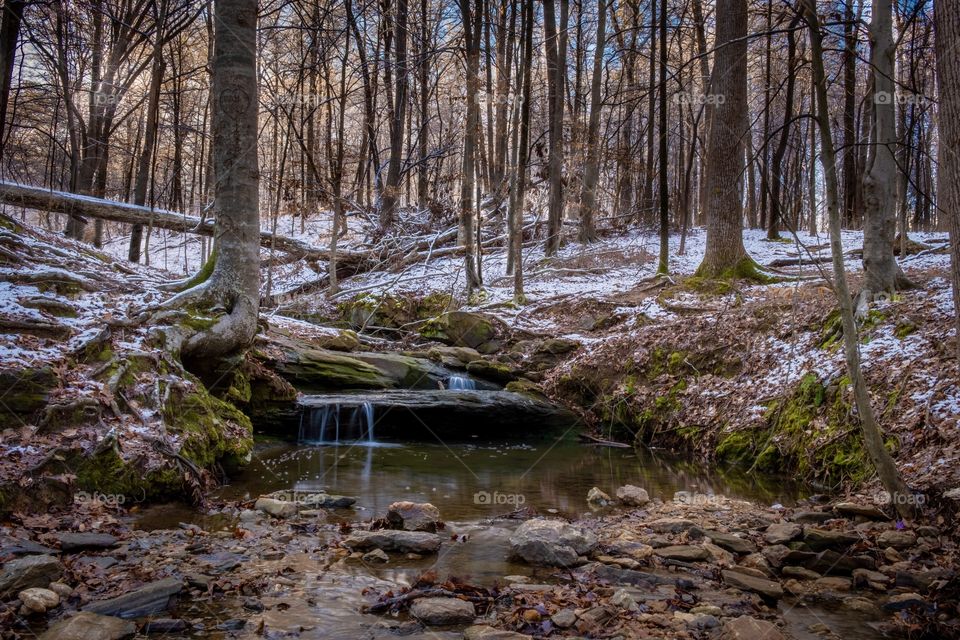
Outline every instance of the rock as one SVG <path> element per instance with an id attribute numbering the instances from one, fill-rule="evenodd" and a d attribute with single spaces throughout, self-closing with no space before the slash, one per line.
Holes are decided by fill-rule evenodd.
<path id="1" fill-rule="evenodd" d="M 33 587 L 22 591 L 18 594 L 18 598 L 26 609 L 32 613 L 42 614 L 48 610 L 58 606 L 60 602 L 60 596 L 55 592 L 49 589 Z"/>
<path id="2" fill-rule="evenodd" d="M 730 570 L 723 570 L 722 573 L 723 578 L 726 583 L 741 589 L 758 593 L 768 598 L 775 599 L 783 598 L 783 590 L 779 582 L 748 575 Z"/>
<path id="3" fill-rule="evenodd" d="M 118 541 L 114 536 L 108 534 L 96 533 L 69 533 L 60 533 L 55 537 L 58 539 L 61 551 L 66 553 L 70 553 L 88 549 L 104 549 L 111 548 L 117 545 Z"/>
<path id="4" fill-rule="evenodd" d="M 634 598 L 630 593 L 623 589 L 618 589 L 609 599 L 610 604 L 629 611 L 637 611 L 639 606 Z"/>
<path id="5" fill-rule="evenodd" d="M 53 582 L 48 585 L 48 588 L 58 594 L 61 598 L 65 598 L 70 596 L 73 592 L 73 588 L 68 585 L 61 582 Z"/>
<path id="6" fill-rule="evenodd" d="M 730 570 L 739 573 L 754 577 L 766 579 L 774 579 L 774 576 L 762 570 L 747 566 L 735 565 L 737 566 L 730 567 Z"/>
<path id="7" fill-rule="evenodd" d="M 463 636 L 464 640 L 532 640 L 532 636 L 510 631 L 496 629 L 487 625 L 473 625 L 465 630 Z"/>
<path id="8" fill-rule="evenodd" d="M 943 499 L 948 499 L 960 501 L 960 487 L 959 487 L 948 490 L 942 494 Z"/>
<path id="9" fill-rule="evenodd" d="M 815 587 L 820 590 L 845 592 L 850 591 L 852 584 L 851 579 L 840 577 L 823 577 L 817 579 L 814 583 Z"/>
<path id="10" fill-rule="evenodd" d="M 695 526 L 694 522 L 686 519 L 676 518 L 661 518 L 648 523 L 647 526 L 657 533 L 678 533 L 689 530 Z"/>
<path id="11" fill-rule="evenodd" d="M 740 554 L 749 554 L 756 551 L 756 545 L 750 541 L 741 538 L 732 534 L 708 530 L 704 534 L 711 539 L 714 544 L 733 553 Z"/>
<path id="12" fill-rule="evenodd" d="M 785 561 L 789 554 L 793 553 L 789 548 L 781 544 L 777 544 L 762 548 L 761 554 L 768 563 L 774 567 L 779 567 L 784 565 Z"/>
<path id="13" fill-rule="evenodd" d="M 401 553 L 435 553 L 440 548 L 441 539 L 438 535 L 426 532 L 417 532 L 397 530 L 379 530 L 375 531 L 355 531 L 341 543 L 349 549 L 363 551 L 375 548 Z"/>
<path id="14" fill-rule="evenodd" d="M 434 361 L 449 367 L 460 368 L 465 368 L 468 363 L 481 359 L 481 354 L 474 349 L 466 347 L 458 347 L 443 345 L 435 345 L 428 350 L 427 357 Z"/>
<path id="15" fill-rule="evenodd" d="M 767 559 L 766 556 L 760 553 L 753 553 L 742 557 L 738 566 L 742 567 L 754 569 L 771 578 L 773 577 L 773 572 Z"/>
<path id="16" fill-rule="evenodd" d="M 608 565 L 597 563 L 587 567 L 592 574 L 592 578 L 605 581 L 617 585 L 628 585 L 648 587 L 655 585 L 668 585 L 685 587 L 693 585 L 690 581 L 680 578 L 666 577 L 646 572 L 629 569 L 625 569 L 615 565 Z"/>
<path id="17" fill-rule="evenodd" d="M 803 567 L 795 566 L 785 566 L 781 572 L 783 576 L 802 580 L 815 580 L 821 578 L 821 574 Z"/>
<path id="18" fill-rule="evenodd" d="M 649 495 L 645 489 L 631 485 L 626 485 L 619 487 L 616 491 L 616 497 L 620 503 L 629 506 L 645 506 L 650 500 Z"/>
<path id="19" fill-rule="evenodd" d="M 861 540 L 861 537 L 857 533 L 815 528 L 810 527 L 805 530 L 804 537 L 804 541 L 809 547 L 815 551 L 819 551 L 833 547 L 847 547 Z"/>
<path id="20" fill-rule="evenodd" d="M 852 503 L 854 502 L 842 502 L 834 505 L 834 509 L 838 514 L 848 517 L 860 517 L 872 520 L 889 520 L 888 516 L 875 505 Z"/>
<path id="21" fill-rule="evenodd" d="M 804 524 L 821 524 L 835 517 L 831 514 L 833 513 L 817 511 L 800 511 L 793 514 L 791 518 L 793 522 Z"/>
<path id="22" fill-rule="evenodd" d="M 595 606 L 580 614 L 576 627 L 577 631 L 584 635 L 595 635 L 598 630 L 604 626 L 617 615 L 616 608 L 609 606 Z"/>
<path id="23" fill-rule="evenodd" d="M 787 640 L 776 625 L 770 622 L 746 616 L 742 616 L 725 622 L 720 639 L 725 640 Z"/>
<path id="24" fill-rule="evenodd" d="M 495 316 L 478 312 L 458 311 L 450 311 L 424 323 L 420 328 L 420 333 L 424 338 L 433 339 L 452 346 L 469 347 L 475 349 L 483 354 L 489 354 L 498 351 L 501 346 L 497 338 L 496 325 L 500 324 Z"/>
<path id="25" fill-rule="evenodd" d="M 46 555 L 38 555 L 12 560 L 3 565 L 3 569 L 0 573 L 0 601 L 12 598 L 21 591 L 34 587 L 46 587 L 52 582 L 56 581 L 62 575 L 63 566 L 56 558 Z"/>
<path id="26" fill-rule="evenodd" d="M 410 615 L 425 625 L 454 625 L 471 623 L 476 617 L 476 611 L 473 603 L 455 598 L 435 597 L 437 598 L 418 598 L 410 608 Z"/>
<path id="27" fill-rule="evenodd" d="M 485 359 L 477 359 L 467 364 L 466 368 L 467 372 L 474 376 L 497 383 L 505 385 L 517 379 L 520 373 L 509 365 L 503 363 Z"/>
<path id="28" fill-rule="evenodd" d="M 764 534 L 764 540 L 770 544 L 785 544 L 799 538 L 803 532 L 802 527 L 794 523 L 779 523 L 769 525 Z"/>
<path id="29" fill-rule="evenodd" d="M 94 601 L 85 606 L 82 610 L 103 615 L 117 616 L 121 618 L 135 618 L 159 613 L 168 609 L 171 597 L 177 594 L 182 590 L 183 584 L 180 579 L 172 577 L 148 584 L 140 588 L 108 600 Z"/>
<path id="30" fill-rule="evenodd" d="M 535 518 L 522 523 L 510 538 L 511 550 L 514 556 L 518 557 L 531 564 L 551 566 L 572 566 L 580 563 L 580 557 L 592 551 L 597 546 L 597 539 L 595 535 L 562 521 L 539 518 Z"/>
<path id="31" fill-rule="evenodd" d="M 272 516 L 280 518 L 286 518 L 296 516 L 298 509 L 297 504 L 293 502 L 267 497 L 259 497 L 255 504 L 255 509 Z"/>
<path id="32" fill-rule="evenodd" d="M 394 526 L 409 531 L 421 531 L 436 532 L 438 523 L 440 519 L 440 512 L 435 506 L 429 503 L 416 503 L 409 501 L 398 501 L 388 506 L 387 520 Z"/>
<path id="33" fill-rule="evenodd" d="M 882 532 L 877 538 L 877 544 L 882 547 L 892 547 L 895 549 L 902 549 L 913 546 L 917 540 L 916 534 L 912 531 L 891 529 Z"/>
<path id="34" fill-rule="evenodd" d="M 155 618 L 149 620 L 144 626 L 143 633 L 152 634 L 169 634 L 180 633 L 186 631 L 188 627 L 188 623 L 184 620 L 171 618 Z"/>
<path id="35" fill-rule="evenodd" d="M 610 497 L 610 496 L 597 487 L 592 487 L 587 494 L 587 503 L 593 507 L 603 507 L 608 506 L 614 502 Z"/>
<path id="36" fill-rule="evenodd" d="M 915 571 L 904 569 L 897 569 L 894 575 L 895 579 L 895 586 L 925 592 L 930 589 L 934 581 L 938 580 L 949 581 L 955 576 L 954 572 L 944 567 L 937 567 L 923 571 Z"/>
<path id="37" fill-rule="evenodd" d="M 348 508 L 352 506 L 356 503 L 356 499 L 352 497 L 325 493 L 324 492 L 302 495 L 297 497 L 296 504 L 299 509 L 312 509 L 321 508 L 325 509 Z"/>
<path id="38" fill-rule="evenodd" d="M 37 543 L 30 540 L 21 539 L 10 536 L 0 536 L 0 557 L 18 556 L 27 555 L 52 555 L 57 553 L 56 550 Z"/>
<path id="39" fill-rule="evenodd" d="M 699 614 L 677 611 L 674 614 L 674 618 L 683 622 L 690 628 L 702 630 L 718 627 L 721 624 L 715 616 L 707 614 Z"/>
<path id="40" fill-rule="evenodd" d="M 134 623 L 116 617 L 100 615 L 89 612 L 81 612 L 69 618 L 59 621 L 40 636 L 38 640 L 120 640 L 133 636 L 136 632 L 136 627 Z"/>
<path id="41" fill-rule="evenodd" d="M 571 627 L 576 623 L 577 619 L 575 612 L 571 609 L 567 608 L 559 611 L 551 616 L 551 620 L 553 624 L 562 629 L 565 629 Z"/>
<path id="42" fill-rule="evenodd" d="M 856 569 L 852 572 L 853 584 L 859 588 L 868 587 L 878 591 L 885 591 L 891 580 L 889 577 L 879 572 L 866 569 Z"/>
<path id="43" fill-rule="evenodd" d="M 681 545 L 673 545 L 662 548 L 655 549 L 654 554 L 664 558 L 690 562 L 707 560 L 710 556 L 709 552 L 703 546 Z"/>
<path id="44" fill-rule="evenodd" d="M 375 549 L 368 552 L 362 556 L 362 561 L 369 563 L 385 563 L 389 562 L 389 556 L 381 549 Z"/>
<path id="45" fill-rule="evenodd" d="M 922 608 L 927 608 L 927 603 L 918 593 L 904 593 L 890 597 L 883 607 L 886 611 L 900 611 L 905 609 L 917 607 Z"/>
<path id="46" fill-rule="evenodd" d="M 733 554 L 712 543 L 704 543 L 702 548 L 706 549 L 710 557 L 710 561 L 718 564 L 723 567 L 729 567 L 736 564 L 735 558 Z"/>

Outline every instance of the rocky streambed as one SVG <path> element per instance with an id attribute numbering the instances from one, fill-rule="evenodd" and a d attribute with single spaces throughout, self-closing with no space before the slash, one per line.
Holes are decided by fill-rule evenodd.
<path id="1" fill-rule="evenodd" d="M 956 546 L 943 529 L 894 521 L 869 501 L 824 504 L 807 500 L 789 508 L 688 491 L 652 500 L 644 488 L 628 486 L 591 490 L 578 517 L 523 508 L 473 522 L 444 522 L 442 512 L 432 504 L 402 501 L 358 518 L 363 506 L 347 496 L 279 492 L 211 507 L 203 523 L 158 530 L 138 529 L 135 515 L 98 502 L 83 503 L 69 515 L 34 516 L 4 530 L 0 550 L 6 561 L 0 573 L 0 627 L 4 638 L 84 639 L 103 640 L 163 632 L 170 637 L 437 638 L 617 637 L 622 638 L 794 638 L 949 637 L 957 635 Z M 479 564 L 457 562 L 473 544 L 485 552 Z M 477 571 L 486 561 L 493 572 Z"/>

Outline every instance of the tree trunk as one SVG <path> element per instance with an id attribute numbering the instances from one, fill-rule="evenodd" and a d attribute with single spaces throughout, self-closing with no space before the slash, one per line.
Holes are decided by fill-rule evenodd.
<path id="1" fill-rule="evenodd" d="M 16 49 L 24 10 L 27 4 L 26 0 L 6 0 L 2 9 L 2 18 L 0 18 L 0 58 L 0 163 L 3 158 L 3 152 L 6 140 L 6 129 L 5 125 L 16 55 Z"/>
<path id="2" fill-rule="evenodd" d="M 857 23 L 853 8 L 853 0 L 846 0 L 844 14 L 844 48 L 843 57 L 844 91 L 843 114 L 843 224 L 850 229 L 858 224 L 858 199 L 860 177 L 857 167 L 858 150 L 857 145 L 856 108 Z"/>
<path id="3" fill-rule="evenodd" d="M 666 71 L 667 55 L 666 27 L 667 23 L 666 11 L 667 5 L 666 0 L 660 0 L 659 31 L 659 138 L 659 238 L 660 242 L 657 274 L 665 274 L 669 272 L 668 260 L 669 248 L 669 203 L 668 180 L 667 117 L 667 75 Z"/>
<path id="4" fill-rule="evenodd" d="M 393 106 L 390 124 L 390 154 L 385 185 L 381 195 L 381 204 L 380 219 L 381 231 L 385 231 L 394 224 L 396 210 L 399 199 L 399 191 L 407 100 L 407 39 L 408 0 L 397 0 L 396 15 L 394 19 L 394 33 L 395 47 L 393 75 L 395 84 Z"/>
<path id="5" fill-rule="evenodd" d="M 796 17 L 790 24 L 788 34 L 788 47 L 786 89 L 784 103 L 784 113 L 778 145 L 774 152 L 772 160 L 772 188 L 768 231 L 767 238 L 773 241 L 780 238 L 779 230 L 783 211 L 781 196 L 783 189 L 783 175 L 782 167 L 784 156 L 787 150 L 791 125 L 793 117 L 793 105 L 797 72 L 796 67 L 796 39 L 794 29 L 799 21 Z"/>
<path id="6" fill-rule="evenodd" d="M 556 21 L 554 0 L 544 0 L 545 45 L 546 49 L 548 86 L 549 176 L 549 192 L 547 234 L 545 254 L 552 257 L 559 250 L 561 238 L 564 206 L 563 183 L 563 133 L 564 85 L 566 62 L 566 32 L 569 9 L 569 0 L 560 0 L 561 12 L 559 30 Z"/>
<path id="7" fill-rule="evenodd" d="M 463 25 L 466 53 L 466 118 L 463 139 L 463 152 L 461 168 L 461 201 L 460 222 L 465 254 L 464 263 L 468 296 L 481 285 L 477 272 L 474 251 L 474 215 L 473 194 L 478 172 L 476 158 L 476 142 L 479 126 L 479 105 L 477 101 L 480 86 L 479 69 L 479 43 L 482 14 L 480 5 L 483 0 L 477 0 L 478 6 L 471 10 L 471 0 L 459 0 Z"/>
<path id="8" fill-rule="evenodd" d="M 895 156 L 896 137 L 894 73 L 894 46 L 892 28 L 892 0 L 873 0 L 871 28 L 871 60 L 874 82 L 874 121 L 871 160 L 864 179 L 864 245 L 863 249 L 864 283 L 863 297 L 868 300 L 874 295 L 889 293 L 908 284 L 894 258 L 895 211 L 897 170 Z"/>
<path id="9" fill-rule="evenodd" d="M 590 112 L 587 137 L 587 157 L 584 169 L 580 205 L 580 242 L 585 243 L 597 240 L 595 225 L 596 191 L 599 174 L 599 142 L 598 137 L 602 104 L 601 95 L 603 68 L 603 57 L 605 44 L 606 0 L 598 0 L 597 7 L 598 17 L 590 96 Z"/>
<path id="10" fill-rule="evenodd" d="M 711 82 L 711 93 L 725 97 L 714 108 L 707 149 L 706 202 L 707 233 L 705 255 L 697 273 L 706 277 L 727 277 L 741 275 L 743 264 L 749 260 L 742 241 L 742 177 L 744 164 L 743 141 L 748 127 L 747 108 L 747 74 L 746 55 L 747 11 L 746 0 L 717 0 L 716 54 Z"/>
<path id="11" fill-rule="evenodd" d="M 882 482 L 897 512 L 906 519 L 913 515 L 913 498 L 900 476 L 883 440 L 883 435 L 875 418 L 859 362 L 859 339 L 854 317 L 853 304 L 847 285 L 841 237 L 841 213 L 835 154 L 830 127 L 826 77 L 824 69 L 822 39 L 814 0 L 803 0 L 803 5 L 810 32 L 814 81 L 816 85 L 817 101 L 816 109 L 821 141 L 821 162 L 824 170 L 830 238 L 834 276 L 834 287 L 839 303 L 842 325 L 846 366 L 852 384 L 865 446 Z"/>
<path id="12" fill-rule="evenodd" d="M 960 59 L 956 54 L 955 43 L 960 42 L 960 0 L 939 0 L 935 5 L 934 14 L 936 34 L 935 42 L 939 93 L 940 100 L 938 109 L 940 134 L 939 144 L 938 199 L 939 209 L 950 235 L 951 259 L 951 273 L 956 329 L 955 340 L 957 356 L 960 360 Z"/>

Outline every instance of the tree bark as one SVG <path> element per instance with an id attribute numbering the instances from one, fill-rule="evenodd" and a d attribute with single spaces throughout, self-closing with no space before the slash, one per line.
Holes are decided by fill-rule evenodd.
<path id="1" fill-rule="evenodd" d="M 890 454 L 885 447 L 882 433 L 873 413 L 869 395 L 861 370 L 859 356 L 859 339 L 854 317 L 853 304 L 847 285 L 841 237 L 841 223 L 840 200 L 834 147 L 830 128 L 826 78 L 824 69 L 822 39 L 814 0 L 802 0 L 811 40 L 813 72 L 817 96 L 817 115 L 821 144 L 821 161 L 824 171 L 831 248 L 834 276 L 834 287 L 840 308 L 846 366 L 853 388 L 865 447 L 896 510 L 904 518 L 912 517 L 914 511 L 912 497 L 901 477 Z"/>
<path id="2" fill-rule="evenodd" d="M 707 150 L 706 201 L 707 232 L 705 256 L 698 270 L 699 275 L 707 277 L 727 277 L 737 274 L 744 261 L 749 259 L 742 241 L 742 208 L 744 153 L 743 144 L 748 127 L 747 106 L 747 67 L 746 63 L 747 5 L 746 0 L 717 0 L 716 52 L 711 83 L 711 94 L 725 96 L 715 107 L 711 124 Z"/>
<path id="3" fill-rule="evenodd" d="M 548 257 L 556 254 L 560 246 L 564 205 L 563 182 L 563 133 L 564 85 L 566 65 L 566 33 L 569 10 L 569 0 L 560 0 L 561 11 L 559 28 L 557 27 L 554 0 L 544 0 L 544 15 L 548 86 L 549 176 L 549 192 L 547 234 L 545 253 Z"/>
<path id="4" fill-rule="evenodd" d="M 480 84 L 479 71 L 479 42 L 482 17 L 481 0 L 476 0 L 478 5 L 471 10 L 471 0 L 459 0 L 463 25 L 466 56 L 466 119 L 463 140 L 463 153 L 461 167 L 460 222 L 465 253 L 464 262 L 468 297 L 476 289 L 480 287 L 480 280 L 476 268 L 474 232 L 475 223 L 474 216 L 473 193 L 477 176 L 476 143 L 479 127 L 479 110 L 478 97 Z"/>
<path id="5" fill-rule="evenodd" d="M 0 66 L 0 162 L 2 162 L 6 136 L 6 129 L 5 125 L 16 55 L 16 50 L 20 28 L 25 8 L 27 4 L 26 0 L 5 0 L 0 21 Z"/>
<path id="6" fill-rule="evenodd" d="M 955 44 L 960 41 L 960 0 L 938 0 L 934 7 L 936 63 L 939 94 L 939 117 L 940 139 L 939 143 L 938 200 L 940 213 L 950 234 L 951 262 L 951 274 L 956 327 L 955 342 L 957 356 L 960 360 L 960 60 L 955 49 Z"/>
<path id="7" fill-rule="evenodd" d="M 408 4 L 407 0 L 397 0 L 396 15 L 394 19 L 394 33 L 395 47 L 393 75 L 395 84 L 393 106 L 390 123 L 390 154 L 387 171 L 387 177 L 381 197 L 380 225 L 383 232 L 393 225 L 400 192 L 399 190 L 407 103 L 407 40 Z"/>
<path id="8" fill-rule="evenodd" d="M 595 224 L 596 192 L 599 174 L 599 142 L 598 138 L 602 103 L 601 93 L 603 69 L 603 56 L 605 44 L 606 10 L 607 0 L 598 0 L 597 5 L 598 18 L 590 94 L 590 112 L 587 139 L 587 157 L 584 169 L 580 203 L 580 242 L 585 243 L 592 242 L 597 239 Z"/>
<path id="9" fill-rule="evenodd" d="M 666 68 L 667 62 L 666 17 L 667 5 L 666 0 L 660 0 L 659 31 L 659 148 L 659 238 L 660 242 L 657 274 L 665 274 L 669 272 L 668 260 L 669 248 L 669 202 L 668 179 L 667 118 L 667 77 Z"/>

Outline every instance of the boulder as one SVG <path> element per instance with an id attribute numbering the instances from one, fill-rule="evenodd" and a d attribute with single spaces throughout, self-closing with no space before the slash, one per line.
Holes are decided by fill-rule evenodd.
<path id="1" fill-rule="evenodd" d="M 724 623 L 720 640 L 787 640 L 783 634 L 776 625 L 768 621 L 762 620 L 748 616 L 741 616 Z"/>
<path id="2" fill-rule="evenodd" d="M 724 581 L 728 584 L 741 589 L 754 592 L 771 599 L 779 599 L 783 597 L 783 589 L 779 582 L 774 581 L 730 570 L 723 570 L 722 574 Z"/>
<path id="3" fill-rule="evenodd" d="M 136 624 L 116 617 L 100 615 L 89 612 L 81 612 L 69 618 L 59 621 L 40 636 L 38 640 L 120 640 L 133 636 L 136 632 Z"/>
<path id="4" fill-rule="evenodd" d="M 435 626 L 440 625 L 454 625 L 471 623 L 477 617 L 474 603 L 456 598 L 434 597 L 436 598 L 418 598 L 410 608 L 410 615 L 425 625 Z"/>
<path id="5" fill-rule="evenodd" d="M 564 629 L 571 627 L 577 622 L 577 616 L 573 609 L 565 608 L 552 615 L 551 620 L 555 626 Z"/>
<path id="6" fill-rule="evenodd" d="M 801 526 L 794 523 L 778 523 L 769 525 L 764 533 L 764 540 L 770 544 L 785 544 L 798 538 L 802 535 L 803 531 Z"/>
<path id="7" fill-rule="evenodd" d="M 148 584 L 140 588 L 108 600 L 94 601 L 83 607 L 84 611 L 110 616 L 115 616 L 126 619 L 140 617 L 160 613 L 168 609 L 171 598 L 182 590 L 183 584 L 180 579 L 171 577 Z"/>
<path id="8" fill-rule="evenodd" d="M 834 510 L 839 514 L 843 516 L 852 518 L 859 517 L 871 520 L 888 520 L 889 518 L 886 514 L 875 505 L 850 502 L 842 502 L 834 505 Z"/>
<path id="9" fill-rule="evenodd" d="M 603 507 L 608 506 L 614 502 L 610 497 L 610 496 L 597 487 L 592 487 L 587 494 L 587 503 L 592 507 Z"/>
<path id="10" fill-rule="evenodd" d="M 618 488 L 616 492 L 616 498 L 623 504 L 629 506 L 645 506 L 650 500 L 648 493 L 645 489 L 631 485 L 625 485 Z"/>
<path id="11" fill-rule="evenodd" d="M 255 509 L 272 516 L 280 518 L 286 518 L 296 516 L 298 508 L 295 502 L 266 497 L 259 497 L 255 504 Z"/>
<path id="12" fill-rule="evenodd" d="M 21 591 L 34 587 L 45 587 L 59 579 L 63 571 L 63 566 L 56 558 L 46 555 L 38 555 L 12 560 L 3 565 L 3 569 L 0 573 L 0 601 L 12 598 Z"/>
<path id="13" fill-rule="evenodd" d="M 409 531 L 421 531 L 436 532 L 440 518 L 440 512 L 435 506 L 429 503 L 416 503 L 409 501 L 397 501 L 388 506 L 387 520 L 395 527 Z"/>
<path id="14" fill-rule="evenodd" d="M 60 603 L 60 598 L 57 593 L 48 589 L 34 587 L 22 591 L 17 595 L 24 608 L 33 613 L 41 614 L 52 608 L 57 607 Z"/>
<path id="15" fill-rule="evenodd" d="M 420 333 L 424 338 L 436 340 L 449 345 L 472 348 L 483 354 L 494 353 L 500 349 L 501 345 L 497 338 L 497 326 L 499 322 L 494 316 L 478 312 L 460 311 L 450 311 L 424 323 L 420 328 Z"/>
<path id="16" fill-rule="evenodd" d="M 903 593 L 892 596 L 883 607 L 886 611 L 899 611 L 911 608 L 927 608 L 927 603 L 918 593 Z"/>
<path id="17" fill-rule="evenodd" d="M 366 553 L 362 556 L 362 560 L 367 563 L 385 563 L 389 562 L 389 558 L 385 552 L 381 549 L 375 549 Z"/>
<path id="18" fill-rule="evenodd" d="M 536 518 L 524 522 L 510 538 L 511 550 L 513 555 L 531 564 L 564 567 L 580 564 L 580 557 L 592 551 L 597 546 L 597 539 L 594 534 L 558 520 Z"/>
<path id="19" fill-rule="evenodd" d="M 819 511 L 799 511 L 794 513 L 790 519 L 794 522 L 804 524 L 821 524 L 835 517 L 832 513 Z"/>
<path id="20" fill-rule="evenodd" d="M 484 359 L 479 359 L 471 362 L 466 366 L 467 372 L 474 376 L 504 385 L 517 379 L 520 373 L 507 364 Z"/>
<path id="21" fill-rule="evenodd" d="M 375 548 L 400 553 L 435 553 L 440 549 L 441 539 L 438 535 L 432 533 L 397 530 L 378 530 L 374 531 L 355 531 L 341 543 L 347 548 L 356 551 L 364 551 Z"/>

